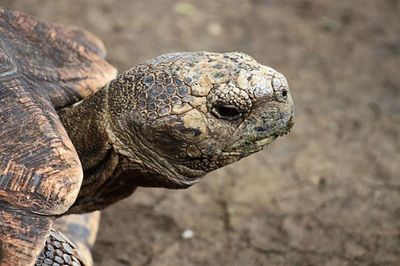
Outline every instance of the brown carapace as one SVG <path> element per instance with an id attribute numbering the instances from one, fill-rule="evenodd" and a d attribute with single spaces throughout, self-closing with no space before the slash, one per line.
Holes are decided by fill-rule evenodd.
<path id="1" fill-rule="evenodd" d="M 277 137 L 287 133 L 293 124 L 293 104 L 285 77 L 271 68 L 261 65 L 249 56 L 241 53 L 219 53 L 199 52 L 167 54 L 145 62 L 117 76 L 115 69 L 105 61 L 105 48 L 99 39 L 83 30 L 51 24 L 19 12 L 0 9 L 0 265 L 45 265 L 49 263 L 83 264 L 84 260 L 75 250 L 89 248 L 91 244 L 78 247 L 88 239 L 73 231 L 65 233 L 78 242 L 76 246 L 60 233 L 52 229 L 53 220 L 66 214 L 85 213 L 101 209 L 132 194 L 137 186 L 157 186 L 171 188 L 185 188 L 197 182 L 207 173 L 263 149 Z M 66 224 L 86 219 L 84 215 L 57 221 L 60 231 L 68 231 Z M 93 221 L 98 224 L 98 216 Z"/>

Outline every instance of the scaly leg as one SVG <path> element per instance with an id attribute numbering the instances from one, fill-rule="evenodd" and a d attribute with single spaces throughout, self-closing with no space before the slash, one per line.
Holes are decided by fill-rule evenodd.
<path id="1" fill-rule="evenodd" d="M 58 219 L 54 223 L 49 235 L 46 240 L 46 245 L 37 260 L 36 265 L 55 265 L 52 263 L 64 264 L 76 266 L 80 265 L 85 266 L 93 266 L 93 261 L 92 256 L 90 251 L 95 242 L 100 219 L 100 212 L 98 211 L 86 214 L 74 215 L 68 215 Z"/>

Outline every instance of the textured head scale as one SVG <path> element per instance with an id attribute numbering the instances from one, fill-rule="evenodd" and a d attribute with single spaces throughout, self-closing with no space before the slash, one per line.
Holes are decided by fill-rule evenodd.
<path id="1" fill-rule="evenodd" d="M 195 183 L 206 173 L 233 162 L 262 149 L 279 136 L 288 132 L 292 125 L 292 118 L 294 113 L 293 104 L 285 77 L 271 68 L 261 65 L 248 55 L 241 53 L 227 53 L 223 54 L 203 52 L 168 54 L 152 59 L 121 75 L 115 80 L 109 95 L 109 104 L 112 128 L 119 152 L 145 165 L 160 174 L 160 185 L 170 187 L 184 187 Z M 157 161 L 154 157 L 163 158 Z"/>

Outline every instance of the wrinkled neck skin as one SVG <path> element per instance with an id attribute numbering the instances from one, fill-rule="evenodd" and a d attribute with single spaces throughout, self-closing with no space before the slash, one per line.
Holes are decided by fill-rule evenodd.
<path id="1" fill-rule="evenodd" d="M 112 147 L 107 135 L 107 126 L 106 93 L 106 89 L 104 88 L 88 98 L 69 107 L 63 109 L 58 112 L 61 120 L 79 155 L 82 166 L 85 172 L 96 167 L 105 159 L 106 155 Z"/>
<path id="2" fill-rule="evenodd" d="M 184 167 L 179 171 L 156 152 L 146 146 L 144 139 L 139 130 L 132 130 L 117 137 L 115 133 L 115 126 L 109 121 L 110 112 L 107 101 L 109 92 L 114 83 L 110 82 L 95 94 L 88 98 L 70 107 L 65 108 L 59 111 L 59 115 L 65 128 L 77 151 L 84 171 L 84 177 L 76 205 L 80 205 L 73 212 L 87 211 L 105 207 L 122 198 L 130 195 L 137 186 L 176 188 L 186 188 L 197 182 L 205 173 L 201 171 L 192 171 Z M 93 206 L 86 207 L 90 200 Z M 136 112 L 135 108 L 131 108 L 130 112 Z M 126 139 L 120 138 L 127 135 Z M 93 202 L 96 197 L 98 202 Z M 129 143 L 129 149 L 125 148 Z"/>

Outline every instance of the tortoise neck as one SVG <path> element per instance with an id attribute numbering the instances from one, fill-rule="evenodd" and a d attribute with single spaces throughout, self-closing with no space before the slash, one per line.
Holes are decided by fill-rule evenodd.
<path id="1" fill-rule="evenodd" d="M 77 151 L 82 164 L 83 170 L 85 171 L 94 167 L 101 163 L 111 148 L 106 132 L 108 124 L 107 121 L 107 99 L 106 95 L 108 86 L 106 84 L 103 88 L 88 98 L 70 107 L 65 108 L 59 111 L 58 113 L 63 124 Z"/>

